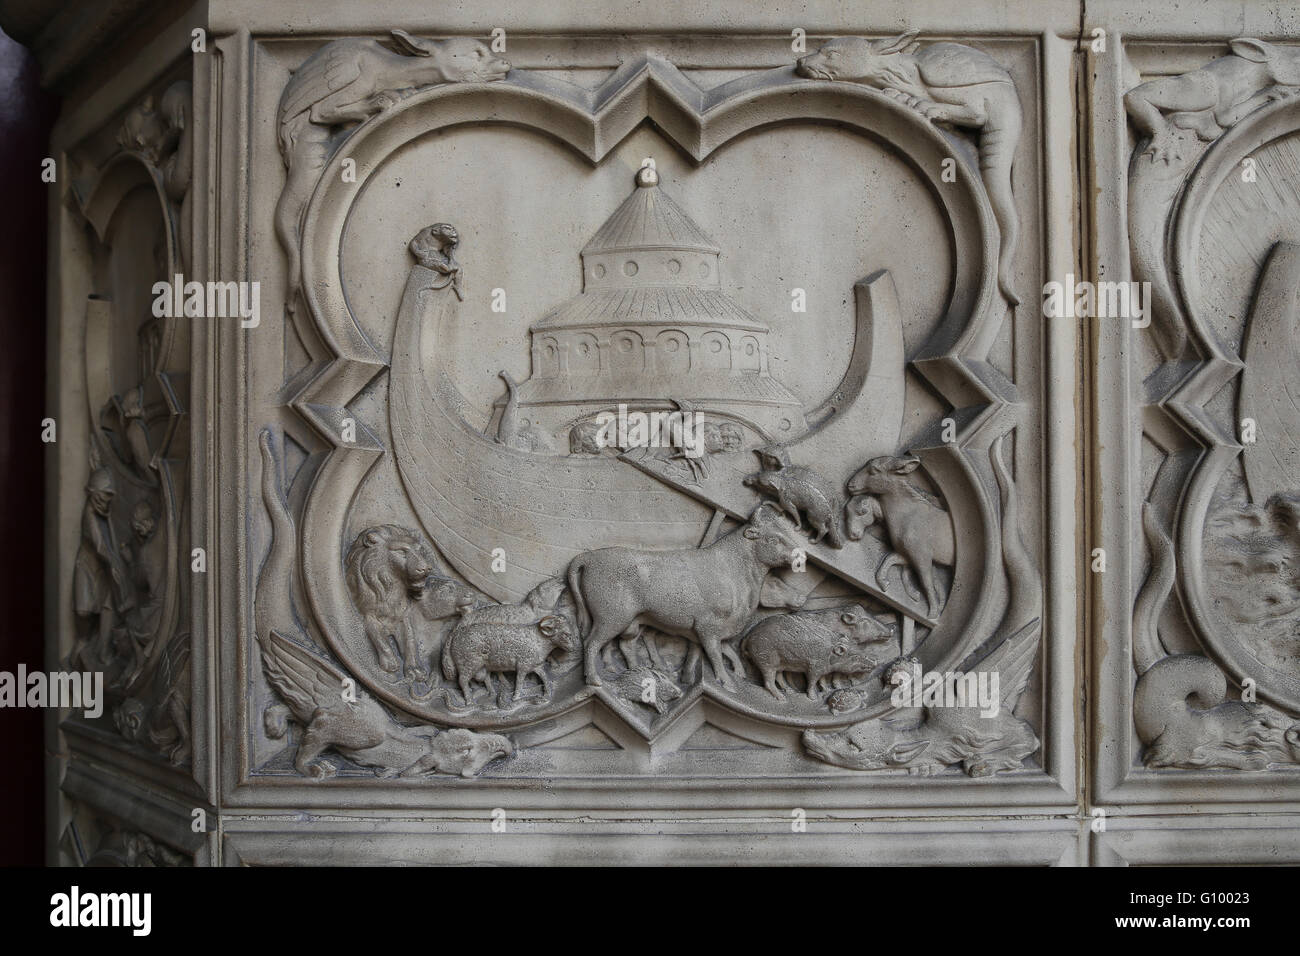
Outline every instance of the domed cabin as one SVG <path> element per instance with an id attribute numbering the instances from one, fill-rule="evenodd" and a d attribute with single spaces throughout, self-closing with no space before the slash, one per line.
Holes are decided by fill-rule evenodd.
<path id="1" fill-rule="evenodd" d="M 708 421 L 733 422 L 759 442 L 785 442 L 808 430 L 800 401 L 768 371 L 768 329 L 720 290 L 719 247 L 660 187 L 654 167 L 645 167 L 637 173 L 636 187 L 581 252 L 584 290 L 531 326 L 532 375 L 517 388 L 518 425 L 539 431 L 559 450 L 570 448 L 569 431 L 622 403 L 631 411 L 673 410 L 678 399 L 687 402 Z M 495 430 L 506 404 L 506 396 L 497 401 L 492 426 Z"/>

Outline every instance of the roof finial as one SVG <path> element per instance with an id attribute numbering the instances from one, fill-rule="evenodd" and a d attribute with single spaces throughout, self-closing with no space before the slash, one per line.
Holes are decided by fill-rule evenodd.
<path id="1" fill-rule="evenodd" d="M 642 160 L 641 166 L 636 176 L 636 182 L 638 186 L 643 188 L 657 186 L 659 182 L 657 171 L 655 167 L 655 159 L 648 157 Z"/>

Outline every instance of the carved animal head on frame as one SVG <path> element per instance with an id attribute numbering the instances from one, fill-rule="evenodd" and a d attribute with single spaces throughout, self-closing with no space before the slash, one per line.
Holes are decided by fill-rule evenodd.
<path id="1" fill-rule="evenodd" d="M 504 78 L 511 68 L 511 63 L 497 55 L 481 42 L 467 37 L 461 37 L 442 40 L 431 40 L 412 36 L 404 31 L 392 30 L 392 41 L 403 56 L 429 58 L 429 75 L 425 82 L 490 82 Z"/>
<path id="2" fill-rule="evenodd" d="M 474 777 L 488 764 L 499 758 L 513 756 L 515 749 L 509 738 L 493 733 L 479 733 L 456 727 L 441 733 L 428 728 L 422 728 L 420 735 L 429 737 L 428 750 L 413 766 L 404 772 L 402 776 L 414 776 L 435 773 L 458 775 L 465 778 Z"/>
<path id="3" fill-rule="evenodd" d="M 1235 56 L 1249 63 L 1259 65 L 1263 72 L 1261 77 L 1248 70 L 1236 70 L 1232 79 L 1258 86 L 1272 83 L 1285 86 L 1300 86 L 1300 51 L 1293 47 L 1275 45 L 1256 38 L 1242 37 L 1229 41 L 1229 48 Z M 1243 89 L 1235 91 L 1238 97 L 1243 98 L 1255 89 Z"/>
<path id="4" fill-rule="evenodd" d="M 808 78 L 862 82 L 881 89 L 915 87 L 919 78 L 913 54 L 919 45 L 914 41 L 918 31 L 909 31 L 892 38 L 871 41 L 856 37 L 843 37 L 830 40 L 815 53 L 799 58 L 796 73 Z"/>

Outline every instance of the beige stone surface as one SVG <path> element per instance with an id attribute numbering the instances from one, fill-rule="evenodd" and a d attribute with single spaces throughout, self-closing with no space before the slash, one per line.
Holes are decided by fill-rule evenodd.
<path id="1" fill-rule="evenodd" d="M 124 3 L 78 20 L 43 3 L 0 3 L 0 24 L 32 46 L 66 104 L 51 147 L 62 174 L 51 207 L 50 381 L 61 441 L 49 479 L 48 666 L 105 672 L 110 704 L 101 720 L 51 714 L 50 859 L 81 863 L 702 862 L 1117 864 L 1268 861 L 1295 851 L 1285 834 L 1300 779 L 1300 660 L 1294 648 L 1294 412 L 1300 21 L 1285 5 L 1224 2 L 1135 13 L 1120 3 L 833 4 L 682 3 L 350 5 L 216 1 L 201 6 Z M 1046 314 L 1051 284 L 1136 282 L 1146 318 Z M 155 315 L 155 282 L 200 282 L 203 314 Z M 699 426 L 650 437 L 600 427 L 620 410 Z"/>

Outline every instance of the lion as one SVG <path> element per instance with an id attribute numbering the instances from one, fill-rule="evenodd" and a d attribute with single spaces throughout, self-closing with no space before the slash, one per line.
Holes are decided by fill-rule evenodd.
<path id="1" fill-rule="evenodd" d="M 417 632 L 418 623 L 410 617 L 414 609 L 424 621 L 430 621 L 453 615 L 458 605 L 480 599 L 477 591 L 435 573 L 435 561 L 430 547 L 420 535 L 395 525 L 381 525 L 365 529 L 356 537 L 345 558 L 346 581 L 355 604 L 364 616 L 366 634 L 373 646 L 379 666 L 387 673 L 396 674 L 404 665 L 409 675 L 425 675 Z M 393 651 L 393 642 L 401 652 L 401 659 Z"/>

